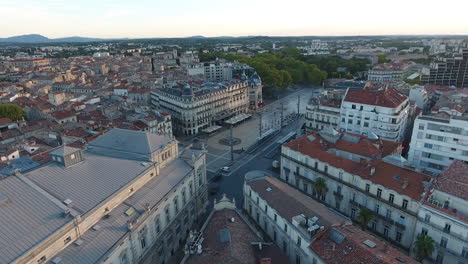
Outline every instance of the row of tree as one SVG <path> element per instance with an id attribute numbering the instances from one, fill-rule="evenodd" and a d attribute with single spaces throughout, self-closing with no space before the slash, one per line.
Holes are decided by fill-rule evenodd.
<path id="1" fill-rule="evenodd" d="M 14 104 L 0 104 L 0 118 L 8 118 L 14 121 L 23 119 L 25 115 L 25 114 L 24 110 L 19 106 Z"/>
<path id="2" fill-rule="evenodd" d="M 308 63 L 280 53 L 263 53 L 250 57 L 234 54 L 220 54 L 220 56 L 228 60 L 235 60 L 249 65 L 255 69 L 262 79 L 265 87 L 264 91 L 267 95 L 279 90 L 285 90 L 290 84 L 313 85 L 320 85 L 327 77 L 327 73 L 321 70 L 317 65 Z"/>

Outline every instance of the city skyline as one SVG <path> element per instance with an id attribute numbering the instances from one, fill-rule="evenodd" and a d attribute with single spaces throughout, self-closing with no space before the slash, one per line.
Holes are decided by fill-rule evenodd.
<path id="1" fill-rule="evenodd" d="M 62 0 L 51 0 L 39 2 L 28 0 L 11 2 L 0 0 L 0 8 L 3 18 L 0 22 L 0 38 L 29 34 L 39 34 L 52 38 L 75 36 L 99 38 L 155 38 L 186 37 L 200 35 L 208 37 L 227 36 L 353 36 L 380 35 L 461 35 L 468 34 L 468 21 L 464 20 L 463 11 L 468 7 L 468 3 L 457 0 L 449 0 L 442 6 L 421 5 L 421 1 L 413 1 L 409 2 L 401 0 L 394 1 L 391 6 L 382 7 L 374 7 L 375 3 L 369 0 L 361 0 L 352 2 L 336 0 L 318 4 L 309 1 L 297 0 L 286 4 L 279 1 L 238 1 L 235 5 L 221 4 L 212 0 L 205 0 L 195 3 L 185 0 L 174 3 L 156 3 L 144 0 L 129 3 L 122 1 L 102 1 L 98 3 L 87 0 L 78 2 Z M 433 18 L 436 13 L 437 19 Z"/>

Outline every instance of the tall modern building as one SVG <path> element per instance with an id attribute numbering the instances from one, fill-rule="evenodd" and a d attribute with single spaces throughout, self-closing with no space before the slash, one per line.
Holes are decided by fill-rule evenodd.
<path id="1" fill-rule="evenodd" d="M 365 135 L 375 134 L 383 139 L 400 142 L 404 139 L 409 111 L 409 102 L 408 97 L 400 93 L 396 89 L 390 88 L 377 88 L 369 85 L 363 89 L 347 89 L 346 93 L 341 104 L 341 120 L 340 127 L 347 132 Z"/>
<path id="2" fill-rule="evenodd" d="M 458 58 L 448 59 L 445 62 L 433 64 L 428 75 L 423 75 L 423 83 L 439 85 L 450 86 L 454 86 L 458 88 L 468 87 L 468 49 L 463 49 L 462 56 Z"/>
<path id="3" fill-rule="evenodd" d="M 58 148 L 50 153 L 50 162 L 30 171 L 0 178 L 0 235 L 0 263 L 36 264 L 41 263 L 106 263 L 121 264 L 138 263 L 149 259 L 157 263 L 167 263 L 188 235 L 192 224 L 205 210 L 207 203 L 205 153 L 189 149 L 179 150 L 177 140 L 149 133 L 118 129 L 114 129 L 90 142 L 86 150 L 64 146 Z"/>
<path id="4" fill-rule="evenodd" d="M 459 160 L 468 161 L 468 117 L 462 116 L 420 116 L 415 121 L 408 156 L 408 161 L 414 166 L 425 170 L 432 174 L 438 174 L 448 167 L 454 160 Z"/>

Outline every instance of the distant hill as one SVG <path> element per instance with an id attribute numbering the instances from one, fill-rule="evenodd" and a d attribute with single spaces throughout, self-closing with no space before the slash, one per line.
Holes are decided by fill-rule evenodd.
<path id="1" fill-rule="evenodd" d="M 80 37 L 77 36 L 61 38 L 51 39 L 46 37 L 39 34 L 30 34 L 26 35 L 16 36 L 5 38 L 0 38 L 0 43 L 41 43 L 62 42 L 86 42 L 99 41 L 103 39 L 92 38 Z"/>
<path id="2" fill-rule="evenodd" d="M 186 38 L 193 39 L 203 39 L 207 37 L 201 35 L 197 35 L 195 36 L 188 37 Z"/>

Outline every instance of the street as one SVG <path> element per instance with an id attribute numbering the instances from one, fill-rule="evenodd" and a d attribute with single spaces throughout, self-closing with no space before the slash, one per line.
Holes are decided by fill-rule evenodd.
<path id="1" fill-rule="evenodd" d="M 298 119 L 285 128 L 277 135 L 263 144 L 261 146 L 253 155 L 245 154 L 238 160 L 234 162 L 231 172 L 220 177 L 218 181 L 213 183 L 218 186 L 216 193 L 210 196 L 212 202 L 213 198 L 220 199 L 224 193 L 230 198 L 235 198 L 238 207 L 242 206 L 241 202 L 243 199 L 243 187 L 244 176 L 247 172 L 255 170 L 261 170 L 273 175 L 278 175 L 279 171 L 273 171 L 272 164 L 273 160 L 280 160 L 280 145 L 276 142 L 290 132 L 295 130 L 299 125 L 300 119 Z M 212 178 L 216 176 L 217 172 L 208 171 L 208 178 Z M 269 158 L 265 158 L 265 155 L 270 153 L 273 152 L 274 154 L 271 159 Z"/>

